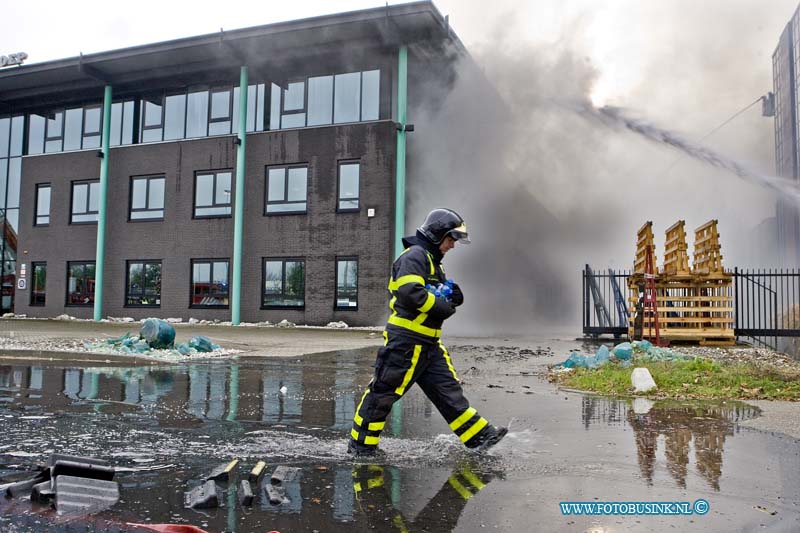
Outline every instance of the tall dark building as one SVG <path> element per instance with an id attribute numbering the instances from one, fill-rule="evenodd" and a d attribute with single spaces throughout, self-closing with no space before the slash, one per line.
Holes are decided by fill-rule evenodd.
<path id="1" fill-rule="evenodd" d="M 784 30 L 772 58 L 775 101 L 775 134 L 776 170 L 779 176 L 792 179 L 796 181 L 800 180 L 800 162 L 798 158 L 800 147 L 800 138 L 798 134 L 798 86 L 800 71 L 800 50 L 798 46 L 798 37 L 800 37 L 800 9 L 797 9 Z M 782 266 L 793 267 L 800 266 L 800 215 L 795 200 L 780 198 L 776 207 L 777 241 Z"/>
<path id="2" fill-rule="evenodd" d="M 429 93 L 446 84 L 430 83 L 431 78 L 446 76 L 443 66 L 464 49 L 432 2 L 406 4 L 229 31 L 0 70 L 0 205 L 3 209 L 2 310 L 36 316 L 151 316 L 248 321 L 281 320 L 320 325 L 338 319 L 353 325 L 379 324 L 387 314 L 386 280 L 404 219 L 406 156 L 405 146 L 407 100 L 443 97 Z"/>

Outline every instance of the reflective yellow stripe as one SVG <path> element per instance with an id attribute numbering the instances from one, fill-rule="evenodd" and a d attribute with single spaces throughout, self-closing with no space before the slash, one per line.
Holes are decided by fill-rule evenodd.
<path id="1" fill-rule="evenodd" d="M 470 407 L 456 419 L 450 423 L 450 427 L 452 431 L 456 431 L 458 429 L 477 413 L 477 409 Z"/>
<path id="2" fill-rule="evenodd" d="M 409 533 L 410 531 L 406 526 L 401 515 L 397 514 L 399 515 L 395 515 L 393 519 L 393 523 L 396 528 L 400 530 L 400 533 Z"/>
<path id="3" fill-rule="evenodd" d="M 404 328 L 429 337 L 438 338 L 441 336 L 441 329 L 435 329 L 420 325 L 410 320 L 393 315 L 388 318 L 388 323 L 400 327 Z"/>
<path id="4" fill-rule="evenodd" d="M 461 470 L 462 475 L 475 489 L 480 490 L 486 486 L 468 467 L 463 467 Z"/>
<path id="5" fill-rule="evenodd" d="M 367 389 L 362 396 L 362 397 L 356 409 L 354 417 L 354 422 L 360 427 L 361 427 L 363 422 L 363 418 L 358 414 L 360 410 L 364 400 L 366 397 L 369 391 L 369 389 Z"/>
<path id="6" fill-rule="evenodd" d="M 457 381 L 459 380 L 450 358 L 449 353 L 445 347 L 439 341 L 439 345 L 441 349 L 448 368 L 451 372 L 455 380 Z"/>
<path id="7" fill-rule="evenodd" d="M 429 251 L 428 253 L 426 250 L 426 254 L 429 262 L 430 270 L 430 274 L 433 275 L 435 274 L 435 269 L 433 260 L 432 256 Z"/>
<path id="8" fill-rule="evenodd" d="M 451 476 L 448 480 L 448 482 L 459 494 L 463 499 L 468 500 L 474 495 L 466 489 L 456 478 L 455 476 Z"/>
<path id="9" fill-rule="evenodd" d="M 384 342 L 384 346 L 388 345 L 388 333 L 385 329 L 382 334 L 383 336 Z"/>
<path id="10" fill-rule="evenodd" d="M 407 386 L 411 380 L 414 372 L 421 352 L 422 346 L 420 345 L 415 345 L 410 368 L 407 371 L 404 377 L 402 384 L 397 388 L 396 387 L 395 393 L 402 396 Z"/>
<path id="11" fill-rule="evenodd" d="M 481 417 L 471 428 L 467 430 L 464 434 L 460 435 L 460 440 L 464 443 L 468 442 L 472 437 L 480 431 L 488 424 L 487 420 Z"/>
<path id="12" fill-rule="evenodd" d="M 390 278 L 388 286 L 388 291 L 395 291 L 404 285 L 411 283 L 418 283 L 425 287 L 425 282 L 424 278 L 418 275 L 409 274 L 402 276 L 396 280 Z"/>
<path id="13" fill-rule="evenodd" d="M 384 478 L 382 477 L 377 477 L 379 478 L 369 479 L 367 482 L 367 489 L 370 489 L 383 486 L 384 484 Z"/>
<path id="14" fill-rule="evenodd" d="M 361 483 L 360 482 L 356 482 L 353 484 L 354 492 L 359 493 L 362 489 Z"/>
<path id="15" fill-rule="evenodd" d="M 416 317 L 413 321 L 414 324 L 423 324 L 428 317 L 428 314 L 423 312 Z"/>
<path id="16" fill-rule="evenodd" d="M 427 298 L 425 303 L 417 309 L 423 314 L 427 313 L 432 307 L 435 303 L 436 299 L 435 294 L 428 292 Z"/>
<path id="17" fill-rule="evenodd" d="M 396 303 L 397 297 L 395 296 L 390 300 L 389 305 L 390 309 L 394 312 L 396 312 L 394 307 L 395 301 Z"/>
<path id="18" fill-rule="evenodd" d="M 354 440 L 358 440 L 359 436 L 359 434 L 354 428 L 352 429 L 351 430 L 351 436 Z"/>
<path id="19" fill-rule="evenodd" d="M 376 445 L 380 442 L 380 437 L 366 436 L 364 442 L 367 445 Z"/>
<path id="20" fill-rule="evenodd" d="M 384 429 L 385 423 L 386 422 L 372 422 L 374 423 L 369 423 L 368 428 L 369 431 L 380 431 Z"/>

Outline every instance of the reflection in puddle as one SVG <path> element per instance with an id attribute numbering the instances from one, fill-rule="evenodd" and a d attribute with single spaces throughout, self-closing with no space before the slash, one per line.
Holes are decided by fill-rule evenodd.
<path id="1" fill-rule="evenodd" d="M 582 420 L 587 430 L 592 424 L 619 425 L 626 424 L 633 428 L 640 472 L 649 485 L 653 484 L 659 440 L 663 440 L 663 446 L 668 470 L 680 488 L 686 488 L 686 479 L 689 469 L 692 450 L 694 453 L 694 465 L 697 472 L 714 490 L 719 491 L 722 472 L 723 452 L 726 437 L 733 436 L 736 422 L 753 418 L 759 414 L 759 409 L 740 402 L 678 401 L 652 401 L 641 398 L 625 401 L 585 395 L 582 401 Z"/>

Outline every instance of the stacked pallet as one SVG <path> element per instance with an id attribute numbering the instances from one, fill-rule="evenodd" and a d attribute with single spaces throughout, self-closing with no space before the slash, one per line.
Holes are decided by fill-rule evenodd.
<path id="1" fill-rule="evenodd" d="M 729 345 L 735 342 L 734 329 L 732 275 L 724 271 L 716 219 L 712 220 L 695 229 L 693 265 L 689 267 L 684 222 L 680 220 L 666 231 L 665 253 L 663 266 L 655 276 L 656 297 L 660 338 L 672 341 L 698 342 L 704 345 Z M 639 270 L 639 259 L 646 250 L 647 243 L 640 234 L 637 239 L 636 268 L 628 282 L 633 295 L 630 299 L 629 314 L 629 324 L 635 324 L 636 313 L 642 313 L 638 294 L 644 284 L 644 269 Z M 645 337 L 654 336 L 655 320 L 648 312 L 642 314 L 642 330 Z M 634 338 L 634 328 L 629 326 L 629 336 Z"/>

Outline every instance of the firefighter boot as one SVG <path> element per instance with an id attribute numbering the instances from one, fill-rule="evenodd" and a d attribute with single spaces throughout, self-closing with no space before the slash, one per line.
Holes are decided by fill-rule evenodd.
<path id="1" fill-rule="evenodd" d="M 481 432 L 468 442 L 467 447 L 479 451 L 484 451 L 499 443 L 507 433 L 508 429 L 504 427 L 496 427 L 492 425 L 487 425 Z"/>

